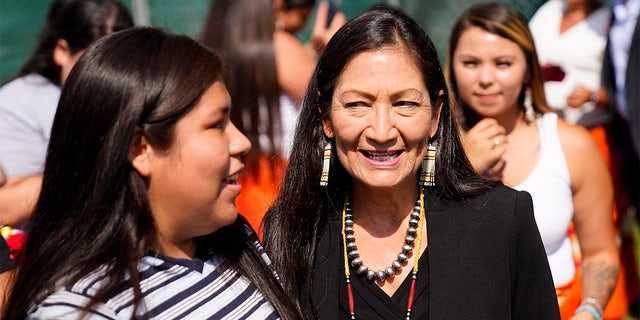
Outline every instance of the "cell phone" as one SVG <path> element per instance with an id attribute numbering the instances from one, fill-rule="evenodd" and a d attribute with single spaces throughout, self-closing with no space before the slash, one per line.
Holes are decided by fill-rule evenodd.
<path id="1" fill-rule="evenodd" d="M 328 15 L 327 13 L 326 27 L 328 28 L 330 25 L 335 15 L 340 9 L 340 5 L 339 0 L 327 0 L 329 6 Z"/>

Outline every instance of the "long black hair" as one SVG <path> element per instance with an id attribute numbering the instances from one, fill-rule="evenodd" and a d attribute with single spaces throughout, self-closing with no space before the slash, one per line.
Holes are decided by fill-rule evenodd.
<path id="1" fill-rule="evenodd" d="M 45 25 L 40 32 L 38 42 L 34 51 L 24 64 L 19 72 L 18 77 L 33 73 L 40 74 L 55 84 L 61 84 L 60 74 L 61 68 L 53 61 L 53 53 L 58 39 L 64 39 L 68 44 L 71 55 L 86 49 L 91 43 L 108 34 L 134 26 L 133 21 L 126 7 L 117 0 L 55 0 L 49 8 Z"/>
<path id="2" fill-rule="evenodd" d="M 139 308 L 143 300 L 138 277 L 138 262 L 157 239 L 157 233 L 148 198 L 146 182 L 129 163 L 130 148 L 136 130 L 140 130 L 153 147 L 166 150 L 173 144 L 175 124 L 195 106 L 205 91 L 216 81 L 221 81 L 224 68 L 218 55 L 186 36 L 173 35 L 154 28 L 133 28 L 104 37 L 89 48 L 74 67 L 63 89 L 53 127 L 47 154 L 41 193 L 27 230 L 29 237 L 15 283 L 4 312 L 5 319 L 24 319 L 29 306 L 36 304 L 58 286 L 72 284 L 101 266 L 106 266 L 107 279 L 87 308 L 117 291 L 126 274 L 130 275 L 135 307 Z M 197 240 L 198 244 L 220 249 L 226 253 L 231 267 L 248 277 L 283 318 L 297 319 L 295 308 L 285 296 L 275 277 L 247 236 L 242 236 L 242 226 L 237 223 Z"/>
<path id="3" fill-rule="evenodd" d="M 285 283 L 287 291 L 293 299 L 299 300 L 309 289 L 309 280 L 314 257 L 316 236 L 325 228 L 330 216 L 340 212 L 347 192 L 350 188 L 351 179 L 341 164 L 332 156 L 328 187 L 320 187 L 319 182 L 321 174 L 323 149 L 327 141 L 322 129 L 322 120 L 329 118 L 333 91 L 343 69 L 357 54 L 393 45 L 401 45 L 409 51 L 415 63 L 423 73 L 423 79 L 428 89 L 434 113 L 442 103 L 437 134 L 433 137 L 432 142 L 438 145 L 435 176 L 438 184 L 430 190 L 443 198 L 458 199 L 474 196 L 495 185 L 479 177 L 475 174 L 461 146 L 455 120 L 452 116 L 445 81 L 436 50 L 427 33 L 413 20 L 399 10 L 387 7 L 374 7 L 346 24 L 333 36 L 321 56 L 305 95 L 294 140 L 294 147 L 278 199 L 265 218 L 265 245 Z"/>

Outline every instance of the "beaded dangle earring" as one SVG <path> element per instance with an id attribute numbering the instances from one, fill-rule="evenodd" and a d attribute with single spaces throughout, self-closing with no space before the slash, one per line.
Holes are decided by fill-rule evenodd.
<path id="1" fill-rule="evenodd" d="M 435 168 L 436 150 L 436 146 L 429 143 L 426 154 L 422 162 L 422 170 L 420 178 L 420 186 L 435 186 Z"/>
<path id="2" fill-rule="evenodd" d="M 529 123 L 535 120 L 535 112 L 533 106 L 532 91 L 530 87 L 525 88 L 523 105 L 525 109 L 525 120 L 528 124 Z"/>
<path id="3" fill-rule="evenodd" d="M 330 167 L 331 151 L 331 144 L 330 142 L 325 145 L 325 146 L 323 154 L 323 164 L 321 176 L 320 181 L 320 186 L 327 186 L 328 184 L 329 172 Z"/>

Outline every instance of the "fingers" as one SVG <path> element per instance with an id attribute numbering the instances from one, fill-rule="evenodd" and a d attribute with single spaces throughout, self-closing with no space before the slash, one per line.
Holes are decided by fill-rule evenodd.
<path id="1" fill-rule="evenodd" d="M 314 26 L 313 30 L 320 30 L 325 29 L 326 22 L 328 14 L 329 6 L 327 2 L 323 1 L 319 3 L 317 10 Z"/>
<path id="2" fill-rule="evenodd" d="M 346 22 L 346 16 L 340 11 L 336 12 L 328 28 L 326 26 L 329 8 L 327 1 L 322 1 L 318 6 L 315 20 L 310 39 L 313 44 L 315 49 L 320 50 L 324 48 L 333 36 Z"/>
<path id="3" fill-rule="evenodd" d="M 495 137 L 491 140 L 492 144 L 492 149 L 493 149 L 499 146 L 501 143 L 500 139 L 497 137 Z"/>
<path id="4" fill-rule="evenodd" d="M 334 18 L 333 18 L 329 27 L 330 35 L 333 36 L 337 31 L 339 29 L 346 23 L 346 16 L 341 12 L 339 11 L 335 13 Z"/>
<path id="5" fill-rule="evenodd" d="M 505 128 L 498 124 L 497 120 L 490 118 L 485 118 L 478 122 L 474 127 L 470 129 L 467 135 L 471 138 L 468 142 L 482 145 L 488 149 L 494 149 L 499 146 L 507 143 L 508 141 Z"/>
<path id="6" fill-rule="evenodd" d="M 475 171 L 482 174 L 488 174 L 489 170 L 493 171 L 500 170 L 504 167 L 504 162 L 503 157 L 506 150 L 506 146 L 508 142 L 507 138 L 506 131 L 495 119 L 485 118 L 468 131 L 463 138 L 463 145 L 466 153 Z"/>
<path id="7" fill-rule="evenodd" d="M 572 92 L 567 98 L 566 102 L 569 107 L 576 108 L 580 107 L 591 99 L 591 91 L 580 85 L 577 85 Z"/>

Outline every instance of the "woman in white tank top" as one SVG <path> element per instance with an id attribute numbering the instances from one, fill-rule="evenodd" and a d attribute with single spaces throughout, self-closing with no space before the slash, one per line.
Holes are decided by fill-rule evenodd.
<path id="1" fill-rule="evenodd" d="M 563 319 L 600 319 L 617 281 L 619 262 L 611 213 L 612 205 L 612 186 L 605 162 L 588 132 L 584 129 L 567 123 L 552 112 L 545 99 L 540 68 L 526 18 L 510 5 L 492 3 L 473 6 L 461 15 L 454 27 L 449 44 L 447 63 L 448 78 L 460 107 L 461 124 L 466 132 L 463 138 L 465 150 L 476 172 L 492 179 L 500 180 L 506 185 L 519 190 L 527 191 L 532 195 L 536 220 L 547 254 L 560 304 Z M 573 303 L 565 304 L 561 288 L 572 284 L 577 273 L 568 232 L 571 222 L 575 226 L 582 257 L 582 293 L 575 297 Z"/>

